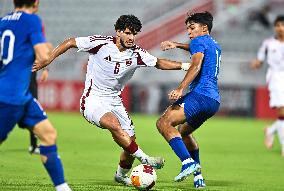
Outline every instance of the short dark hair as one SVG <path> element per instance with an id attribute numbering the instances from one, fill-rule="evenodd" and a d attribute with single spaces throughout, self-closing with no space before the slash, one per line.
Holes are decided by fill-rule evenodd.
<path id="1" fill-rule="evenodd" d="M 34 3 L 38 0 L 13 0 L 14 4 L 14 6 L 18 8 L 25 7 L 30 7 L 34 5 Z"/>
<path id="2" fill-rule="evenodd" d="M 279 22 L 284 22 L 284 15 L 278 15 L 275 20 L 274 22 L 274 26 Z"/>
<path id="3" fill-rule="evenodd" d="M 127 27 L 131 32 L 136 33 L 137 33 L 141 31 L 142 25 L 140 21 L 136 16 L 132 15 L 121 15 L 116 22 L 114 26 L 115 26 L 115 30 L 117 30 L 124 31 Z"/>
<path id="4" fill-rule="evenodd" d="M 213 25 L 213 18 L 212 14 L 206 11 L 204 12 L 198 13 L 194 13 L 188 14 L 188 16 L 185 21 L 185 24 L 187 24 L 191 22 L 198 23 L 202 24 L 207 25 L 209 33 L 210 33 Z"/>

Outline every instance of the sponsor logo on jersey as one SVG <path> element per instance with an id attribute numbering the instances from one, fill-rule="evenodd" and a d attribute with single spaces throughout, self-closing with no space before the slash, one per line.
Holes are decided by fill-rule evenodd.
<path id="1" fill-rule="evenodd" d="M 126 66 L 130 66 L 132 64 L 132 60 L 130 59 L 126 59 L 125 62 L 126 62 Z"/>

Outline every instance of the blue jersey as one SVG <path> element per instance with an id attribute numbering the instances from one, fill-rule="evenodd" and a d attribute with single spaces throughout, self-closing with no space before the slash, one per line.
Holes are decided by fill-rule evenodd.
<path id="1" fill-rule="evenodd" d="M 3 17 L 0 21 L 0 30 L 1 44 L 0 48 L 1 52 L 0 57 L 0 103 L 4 103 L 16 105 L 22 105 L 32 98 L 32 97 L 28 89 L 29 87 L 32 66 L 35 60 L 35 53 L 33 48 L 36 44 L 46 42 L 42 29 L 42 24 L 40 19 L 37 15 L 33 14 L 29 14 L 22 12 L 15 12 L 7 15 Z"/>
<path id="2" fill-rule="evenodd" d="M 211 98 L 219 102 L 220 104 L 220 97 L 219 93 L 218 84 L 217 85 L 220 64 L 221 60 L 221 49 L 217 42 L 209 35 L 202 35 L 204 36 L 199 36 L 193 39 L 190 44 L 190 51 L 191 55 L 200 52 L 204 54 L 204 56 L 200 72 L 199 73 L 189 86 L 190 90 L 206 96 Z"/>

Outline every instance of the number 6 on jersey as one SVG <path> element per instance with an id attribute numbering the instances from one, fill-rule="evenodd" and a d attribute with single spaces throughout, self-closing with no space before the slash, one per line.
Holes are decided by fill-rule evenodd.
<path id="1" fill-rule="evenodd" d="M 118 74 L 119 72 L 120 66 L 120 64 L 121 63 L 117 62 L 114 69 L 114 74 Z"/>

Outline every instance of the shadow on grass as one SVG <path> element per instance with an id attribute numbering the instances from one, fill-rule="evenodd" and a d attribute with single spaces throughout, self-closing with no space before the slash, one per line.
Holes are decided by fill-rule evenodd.
<path id="1" fill-rule="evenodd" d="M 215 186 L 230 187 L 239 185 L 243 184 L 241 183 L 236 181 L 220 180 L 206 180 L 206 184 L 211 186 Z"/>
<path id="2" fill-rule="evenodd" d="M 1 154 L 12 153 L 28 153 L 28 146 L 25 150 L 24 148 L 18 149 L 19 148 L 15 149 L 10 149 L 12 148 L 5 149 L 1 149 L 0 152 Z"/>
<path id="3" fill-rule="evenodd" d="M 2 181 L 0 178 L 0 191 L 19 191 L 17 190 L 24 191 L 36 191 L 34 190 L 41 191 L 47 191 L 52 190 L 54 189 L 52 185 L 50 184 L 45 184 L 34 182 L 36 183 L 28 183 L 20 181 L 17 182 L 17 183 L 10 181 Z"/>
<path id="4" fill-rule="evenodd" d="M 152 190 L 161 191 L 173 190 L 184 191 L 196 191 L 196 188 L 194 188 L 193 183 L 192 181 L 186 180 L 188 181 L 179 182 L 181 183 L 163 181 L 159 181 L 159 185 L 153 188 L 156 188 Z M 222 190 L 222 188 L 229 187 L 234 187 L 241 184 L 240 182 L 223 180 L 206 180 L 206 185 L 208 186 L 204 189 L 201 190 L 211 190 L 209 191 L 218 190 Z"/>
<path id="5" fill-rule="evenodd" d="M 92 191 L 90 190 L 104 191 L 129 190 L 127 191 L 133 190 L 137 190 L 133 187 L 129 187 L 118 184 L 113 181 L 109 180 L 104 180 L 82 179 L 77 179 L 78 183 L 69 184 L 73 190 L 80 191 Z M 53 190 L 52 184 L 44 184 L 39 182 L 29 183 L 24 181 L 20 181 L 16 183 L 12 181 L 4 181 L 0 179 L 0 191 L 9 190 L 28 190 L 32 191 L 35 190 L 40 191 Z M 179 183 L 172 182 L 166 181 L 159 181 L 159 183 L 151 190 L 156 191 L 197 191 L 194 187 L 192 182 L 186 181 Z M 202 190 L 216 191 L 215 190 L 229 189 L 226 187 L 234 187 L 237 185 L 241 185 L 241 183 L 232 181 L 216 180 L 206 180 L 207 188 Z"/>

